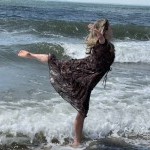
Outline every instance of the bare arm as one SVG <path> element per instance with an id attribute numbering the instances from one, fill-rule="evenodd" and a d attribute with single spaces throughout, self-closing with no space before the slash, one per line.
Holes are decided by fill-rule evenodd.
<path id="1" fill-rule="evenodd" d="M 25 50 L 21 50 L 18 54 L 18 56 L 24 58 L 35 59 L 43 63 L 47 63 L 48 61 L 48 55 L 46 54 L 37 54 L 31 53 Z"/>

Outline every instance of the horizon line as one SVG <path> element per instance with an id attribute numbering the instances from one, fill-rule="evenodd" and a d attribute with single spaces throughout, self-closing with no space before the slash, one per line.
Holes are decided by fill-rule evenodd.
<path id="1" fill-rule="evenodd" d="M 90 4 L 99 4 L 112 5 L 116 5 L 129 6 L 139 6 L 143 7 L 141 6 L 150 7 L 150 5 L 145 5 L 147 4 L 142 5 L 138 4 L 126 4 L 116 3 L 112 3 L 98 2 L 81 2 L 77 1 L 65 0 L 60 0 L 56 1 L 52 0 L 44 0 L 46 1 L 59 2 L 63 2 L 76 3 L 80 3 L 85 4 L 83 3 Z"/>

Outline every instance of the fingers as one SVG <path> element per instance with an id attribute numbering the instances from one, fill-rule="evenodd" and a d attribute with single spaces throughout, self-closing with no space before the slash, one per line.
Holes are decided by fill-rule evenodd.
<path id="1" fill-rule="evenodd" d="M 98 31 L 100 30 L 94 29 L 94 31 L 96 34 L 98 38 L 104 37 L 103 36 L 103 32 Z"/>
<path id="2" fill-rule="evenodd" d="M 100 31 L 96 29 L 94 29 L 94 31 L 96 34 L 100 34 Z"/>
<path id="3" fill-rule="evenodd" d="M 88 27 L 90 30 L 94 28 L 94 25 L 93 24 L 89 24 Z"/>
<path id="4" fill-rule="evenodd" d="M 94 32 L 99 40 L 103 43 L 104 40 L 105 42 L 104 38 L 105 40 L 104 35 L 104 30 L 103 29 L 99 31 L 98 29 L 94 28 L 94 24 L 89 24 L 88 27 L 90 30 L 90 31 L 94 31 Z"/>

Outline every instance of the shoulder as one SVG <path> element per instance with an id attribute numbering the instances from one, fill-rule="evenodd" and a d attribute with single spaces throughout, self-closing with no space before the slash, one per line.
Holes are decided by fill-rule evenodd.
<path id="1" fill-rule="evenodd" d="M 93 48 L 92 50 L 91 48 L 91 54 L 95 55 L 97 57 L 104 55 L 105 55 L 106 52 L 109 51 L 110 47 L 108 44 L 108 42 L 109 41 L 105 40 L 105 43 L 102 44 L 98 42 L 96 44 Z"/>
<path id="2" fill-rule="evenodd" d="M 108 42 L 109 51 L 111 52 L 115 52 L 115 48 L 114 44 L 113 44 L 110 42 Z"/>
<path id="3" fill-rule="evenodd" d="M 107 47 L 108 43 L 108 42 L 105 38 L 105 42 L 103 43 L 99 43 L 99 41 L 97 41 L 96 45 L 92 48 L 97 49 L 98 47 L 98 49 L 102 48 L 102 49 Z"/>
<path id="4" fill-rule="evenodd" d="M 109 43 L 111 47 L 111 48 L 115 49 L 114 43 L 113 45 L 110 41 Z"/>

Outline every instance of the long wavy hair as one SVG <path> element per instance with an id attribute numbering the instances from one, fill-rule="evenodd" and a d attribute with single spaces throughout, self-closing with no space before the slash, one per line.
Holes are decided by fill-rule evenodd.
<path id="1" fill-rule="evenodd" d="M 97 44 L 98 40 L 97 33 L 96 34 L 95 29 L 101 33 L 103 33 L 104 39 L 105 37 L 105 33 L 108 29 L 109 25 L 109 23 L 107 19 L 101 19 L 103 20 L 99 20 L 92 24 L 89 24 L 88 27 L 90 32 L 87 37 L 86 36 L 85 42 L 87 46 L 87 50 L 86 53 L 90 53 L 91 49 Z"/>

